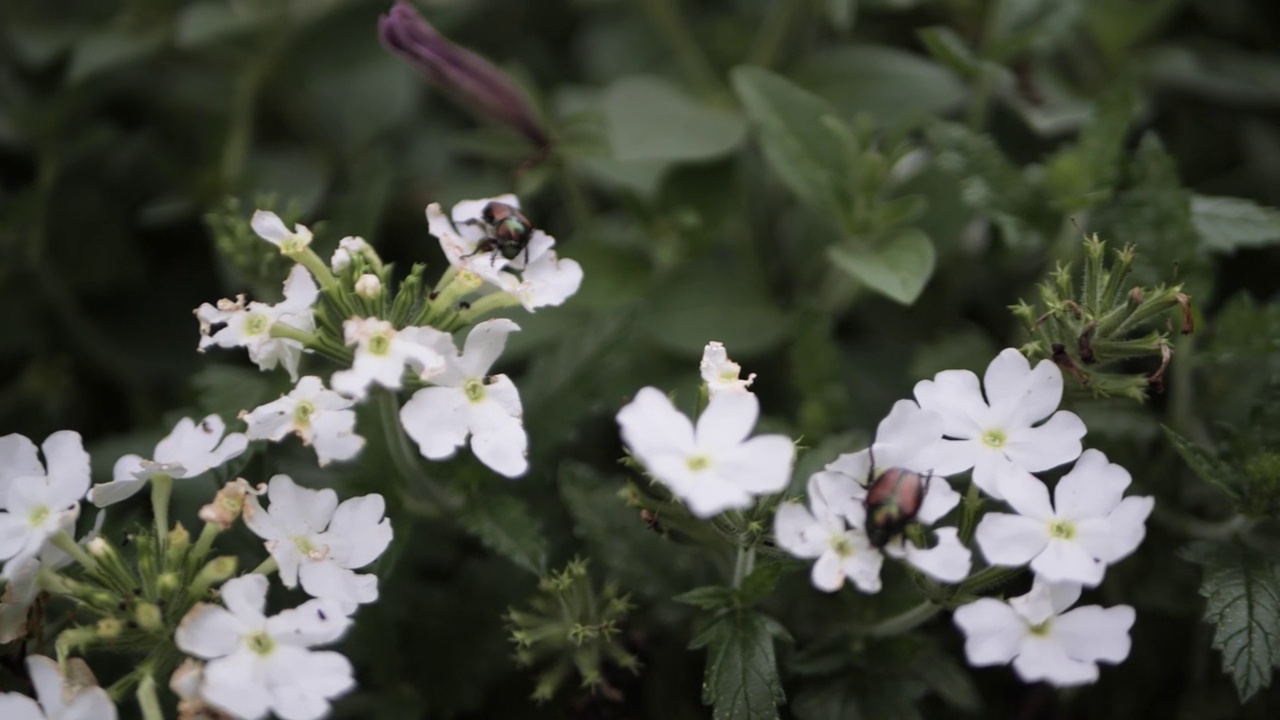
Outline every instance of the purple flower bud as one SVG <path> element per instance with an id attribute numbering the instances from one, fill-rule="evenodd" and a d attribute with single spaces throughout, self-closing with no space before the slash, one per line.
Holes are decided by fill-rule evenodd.
<path id="1" fill-rule="evenodd" d="M 521 134 L 539 147 L 546 146 L 548 138 L 530 100 L 514 82 L 488 60 L 447 40 L 432 27 L 407 0 L 400 0 L 379 22 L 379 33 L 383 45 L 425 75 L 429 81 L 481 117 L 506 126 Z"/>

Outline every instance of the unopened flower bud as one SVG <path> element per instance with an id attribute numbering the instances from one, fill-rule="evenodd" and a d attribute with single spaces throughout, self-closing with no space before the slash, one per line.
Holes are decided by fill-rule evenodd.
<path id="1" fill-rule="evenodd" d="M 89 541 L 85 546 L 90 555 L 99 560 L 109 557 L 113 553 L 113 549 L 110 544 L 105 538 L 98 536 Z"/>
<path id="2" fill-rule="evenodd" d="M 109 617 L 99 620 L 96 626 L 98 637 L 102 639 L 113 639 L 119 636 L 123 628 L 121 621 L 116 618 Z"/>
<path id="3" fill-rule="evenodd" d="M 236 573 L 238 562 L 236 556 L 221 556 L 210 561 L 200 570 L 193 582 L 191 588 L 198 596 L 202 596 L 211 587 L 228 579 Z"/>
<path id="4" fill-rule="evenodd" d="M 1134 287 L 1130 292 L 1128 296 L 1128 302 L 1131 307 L 1136 307 L 1140 305 L 1144 302 L 1144 295 L 1140 287 Z"/>
<path id="5" fill-rule="evenodd" d="M 167 572 L 160 575 L 157 580 L 157 587 L 162 593 L 167 594 L 174 592 L 181 586 L 181 578 L 176 572 Z"/>
<path id="6" fill-rule="evenodd" d="M 330 265 L 333 272 L 339 274 L 345 271 L 356 257 L 363 257 L 369 265 L 376 269 L 382 269 L 382 261 L 375 251 L 362 237 L 348 236 L 339 241 L 339 246 L 332 256 Z"/>
<path id="7" fill-rule="evenodd" d="M 161 630 L 164 626 L 163 614 L 159 607 L 152 603 L 144 602 L 139 604 L 135 607 L 134 618 L 138 625 L 142 628 L 149 631 Z"/>
<path id="8" fill-rule="evenodd" d="M 508 76 L 486 59 L 445 39 L 406 0 L 400 0 L 379 22 L 379 32 L 383 45 L 426 76 L 429 81 L 483 118 L 506 126 L 525 137 L 538 147 L 544 147 L 548 142 L 548 136 L 528 97 Z"/>
<path id="9" fill-rule="evenodd" d="M 255 488 L 242 478 L 238 478 L 225 484 L 211 503 L 202 507 L 198 514 L 199 518 L 207 523 L 215 524 L 223 530 L 228 529 L 242 513 L 246 494 L 262 494 L 263 488 Z"/>
<path id="10" fill-rule="evenodd" d="M 367 299 L 373 299 L 379 296 L 382 291 L 382 284 L 379 278 L 373 274 L 366 273 L 357 279 L 354 287 L 356 294 Z"/>

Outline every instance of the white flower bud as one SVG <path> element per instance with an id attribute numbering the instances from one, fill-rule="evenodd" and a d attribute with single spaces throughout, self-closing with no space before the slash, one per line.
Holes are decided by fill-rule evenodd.
<path id="1" fill-rule="evenodd" d="M 382 291 L 382 285 L 380 280 L 375 274 L 364 274 L 355 282 L 355 293 L 367 299 L 372 299 L 378 297 Z"/>

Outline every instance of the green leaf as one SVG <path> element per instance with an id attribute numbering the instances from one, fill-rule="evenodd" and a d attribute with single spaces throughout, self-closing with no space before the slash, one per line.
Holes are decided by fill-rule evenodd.
<path id="1" fill-rule="evenodd" d="M 727 612 L 715 620 L 691 642 L 690 649 L 707 648 L 708 653 L 703 685 L 703 703 L 713 706 L 713 720 L 774 720 L 778 719 L 777 706 L 785 702 L 785 696 L 778 676 L 773 637 L 785 635 L 785 631 L 772 620 L 754 611 Z"/>
<path id="2" fill-rule="evenodd" d="M 784 569 L 784 564 L 776 562 L 766 562 L 758 565 L 743 581 L 738 591 L 739 602 L 745 607 L 749 607 L 760 601 L 773 592 Z"/>
<path id="3" fill-rule="evenodd" d="M 251 410 L 276 397 L 273 388 L 287 393 L 287 389 L 274 388 L 270 377 L 255 369 L 230 365 L 216 364 L 207 366 L 194 374 L 191 381 L 198 395 L 198 408 L 205 413 L 215 413 L 225 418 L 234 418 L 243 410 Z"/>
<path id="4" fill-rule="evenodd" d="M 1270 684 L 1273 670 L 1280 665 L 1280 564 L 1273 559 L 1259 556 L 1237 546 L 1201 543 L 1188 549 L 1187 558 L 1205 567 L 1200 593 L 1206 600 L 1204 620 L 1216 626 L 1212 646 L 1222 652 L 1223 668 L 1233 679 L 1242 702 Z"/>
<path id="5" fill-rule="evenodd" d="M 654 76 L 631 76 L 616 81 L 605 91 L 602 106 L 607 123 L 607 134 L 613 157 L 621 161 L 634 160 L 701 161 L 723 156 L 734 150 L 745 139 L 746 123 L 737 113 L 712 108 L 699 104 L 670 82 Z"/>
<path id="6" fill-rule="evenodd" d="M 139 61 L 158 50 L 164 41 L 165 35 L 162 31 L 156 30 L 140 33 L 109 29 L 89 36 L 75 47 L 67 73 L 67 83 L 78 83 L 104 72 Z"/>
<path id="7" fill-rule="evenodd" d="M 845 218 L 852 195 L 852 181 L 846 141 L 831 124 L 840 125 L 835 109 L 818 97 L 780 76 L 756 67 L 740 66 L 732 71 L 732 81 L 762 148 L 765 158 L 776 175 L 806 204 L 847 224 Z"/>
<path id="8" fill-rule="evenodd" d="M 955 72 L 965 77 L 975 77 L 981 72 L 982 63 L 956 31 L 949 27 L 940 25 L 921 29 L 916 34 L 932 56 Z"/>
<path id="9" fill-rule="evenodd" d="M 1084 210 L 1108 198 L 1114 189 L 1120 175 L 1125 143 L 1134 113 L 1134 95 L 1131 83 L 1121 81 L 1095 104 L 1092 121 L 1081 133 L 1076 143 L 1055 153 L 1046 164 L 1046 185 L 1059 206 L 1068 212 Z"/>
<path id="10" fill-rule="evenodd" d="M 693 606 L 701 609 L 714 611 L 733 607 L 736 603 L 738 593 L 732 588 L 718 585 L 699 587 L 671 598 L 677 602 Z"/>
<path id="11" fill-rule="evenodd" d="M 909 228 L 902 231 L 878 248 L 852 248 L 842 245 L 832 245 L 828 251 L 833 262 L 843 270 L 872 289 L 904 305 L 911 305 L 918 298 L 935 268 L 935 255 L 932 243 L 927 235 L 915 228 Z"/>
<path id="12" fill-rule="evenodd" d="M 263 11 L 256 5 L 246 5 L 235 7 L 222 0 L 204 0 L 182 7 L 176 16 L 173 43 L 176 48 L 189 50 L 230 38 L 264 24 L 270 19 L 271 14 Z"/>
<path id="13" fill-rule="evenodd" d="M 1232 252 L 1240 248 L 1262 247 L 1280 242 L 1280 210 L 1260 205 L 1245 198 L 1191 195 L 1191 219 L 1204 247 L 1221 252 Z"/>
<path id="14" fill-rule="evenodd" d="M 1213 454 L 1180 435 L 1170 428 L 1162 425 L 1166 436 L 1186 463 L 1201 479 L 1218 488 L 1234 500 L 1240 500 L 1239 494 L 1232 485 L 1233 470 Z"/>
<path id="15" fill-rule="evenodd" d="M 459 517 L 461 524 L 485 545 L 522 568 L 538 575 L 546 574 L 547 542 L 539 523 L 522 501 L 510 495 L 490 490 L 472 493 Z"/>
<path id="16" fill-rule="evenodd" d="M 821 50 L 799 61 L 794 74 L 796 83 L 830 102 L 846 119 L 865 113 L 882 126 L 894 125 L 906 121 L 949 112 L 960 106 L 968 94 L 964 83 L 951 69 L 928 58 L 892 47 L 873 45 L 847 45 Z"/>

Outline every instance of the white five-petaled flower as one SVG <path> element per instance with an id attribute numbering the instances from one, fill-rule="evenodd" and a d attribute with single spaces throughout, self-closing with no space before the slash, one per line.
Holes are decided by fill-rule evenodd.
<path id="1" fill-rule="evenodd" d="M 999 481 L 1004 498 L 1018 514 L 987 513 L 977 527 L 976 539 L 986 559 L 994 565 L 1015 566 L 1028 564 L 1037 575 L 1054 582 L 1070 581 L 1093 587 L 1102 581 L 1107 566 L 1127 556 L 1137 548 L 1145 534 L 1145 521 L 1154 506 L 1154 498 L 1141 496 L 1122 497 L 1131 480 L 1129 473 L 1121 466 L 1109 462 L 1103 453 L 1092 449 L 1084 452 L 1071 470 L 1057 482 L 1052 505 L 1047 487 L 1040 480 L 1017 468 L 1006 468 Z"/>
<path id="2" fill-rule="evenodd" d="M 29 629 L 28 622 L 31 609 L 40 591 L 38 576 L 41 569 L 57 570 L 72 563 L 72 557 L 53 544 L 46 543 L 39 553 L 31 557 L 13 559 L 5 564 L 1 577 L 6 581 L 3 593 L 0 597 L 0 644 L 11 642 L 26 635 Z M 105 512 L 99 512 L 92 529 L 79 543 L 84 545 L 96 537 L 105 519 Z"/>
<path id="3" fill-rule="evenodd" d="M 728 359 L 726 348 L 722 343 L 713 340 L 705 346 L 700 365 L 700 373 L 710 395 L 720 392 L 747 392 L 757 375 L 753 372 L 745 379 L 740 379 L 741 365 Z"/>
<path id="4" fill-rule="evenodd" d="M 252 574 L 228 580 L 219 590 L 225 607 L 204 603 L 197 604 L 182 620 L 176 632 L 176 644 L 183 652 L 208 661 L 199 677 L 198 696 L 209 704 L 243 720 L 258 720 L 272 713 L 285 720 L 315 720 L 328 714 L 331 700 L 355 687 L 351 663 L 338 652 L 310 650 L 315 646 L 337 642 L 352 623 L 332 601 L 316 599 L 268 618 L 265 613 L 268 580 L 264 575 Z"/>
<path id="5" fill-rule="evenodd" d="M 272 328 L 278 324 L 308 333 L 315 330 L 312 307 L 319 296 L 318 288 L 309 272 L 302 265 L 295 265 L 284 283 L 284 300 L 274 305 L 257 302 L 245 303 L 243 295 L 232 301 L 224 298 L 215 305 L 204 303 L 194 311 L 199 321 L 201 337 L 198 348 L 202 352 L 212 345 L 225 348 L 245 347 L 251 360 L 266 372 L 282 364 L 293 380 L 297 379 L 297 369 L 304 347 L 297 339 L 272 336 Z M 214 331 L 216 325 L 223 326 Z"/>
<path id="6" fill-rule="evenodd" d="M 758 399 L 752 393 L 723 393 L 712 395 L 696 426 L 673 406 L 668 397 L 656 388 L 646 387 L 638 392 L 632 402 L 621 409 L 617 416 L 623 439 L 637 459 L 646 467 L 654 478 L 665 485 L 699 517 L 710 517 L 730 509 L 743 509 L 751 506 L 755 496 L 781 492 L 789 482 L 795 450 L 791 440 L 783 435 L 766 435 L 749 438 L 759 415 Z"/>
<path id="7" fill-rule="evenodd" d="M 1072 583 L 1054 584 L 1037 575 L 1030 593 L 1005 602 L 984 597 L 954 611 L 954 621 L 966 636 L 965 650 L 970 664 L 980 666 L 1011 664 L 1024 682 L 1046 681 L 1060 687 L 1091 683 L 1098 679 L 1098 662 L 1119 663 L 1128 656 L 1131 642 L 1128 634 L 1135 619 L 1134 608 L 1124 605 L 1107 608 L 1093 605 L 1067 610 L 1080 596 L 1080 585 Z"/>
<path id="8" fill-rule="evenodd" d="M 280 248 L 282 254 L 289 254 L 298 252 L 308 247 L 312 240 L 312 233 L 305 225 L 295 224 L 295 229 L 291 232 L 281 219 L 273 212 L 257 210 L 251 218 L 251 227 L 259 237 Z"/>
<path id="9" fill-rule="evenodd" d="M 811 580 L 816 588 L 828 592 L 838 590 L 847 578 L 860 590 L 867 593 L 875 593 L 881 589 L 880 573 L 883 561 L 883 555 L 872 547 L 864 531 L 848 528 L 844 516 L 834 509 L 839 503 L 829 503 L 815 477 L 808 484 L 809 509 L 797 502 L 785 503 L 778 508 L 775 518 L 774 532 L 778 545 L 796 557 L 817 559 L 811 571 Z"/>
<path id="10" fill-rule="evenodd" d="M 92 674 L 82 660 L 74 658 L 69 661 L 72 678 L 64 677 L 54 659 L 38 655 L 29 655 L 27 659 L 28 672 L 37 696 L 36 701 L 18 693 L 0 693 L 0 718 L 7 720 L 117 720 L 117 709 L 104 689 L 98 686 Z"/>
<path id="11" fill-rule="evenodd" d="M 495 197 L 460 201 L 451 210 L 452 221 L 444 215 L 438 204 L 430 204 L 426 211 L 430 232 L 438 238 L 442 248 L 451 265 L 461 271 L 471 272 L 490 284 L 515 297 L 530 312 L 539 307 L 559 305 L 579 290 L 583 277 L 581 265 L 571 259 L 557 257 L 554 238 L 538 229 L 532 231 L 527 249 L 509 260 L 496 251 L 477 251 L 480 245 L 489 238 L 481 219 L 482 210 L 491 202 L 500 202 L 519 209 L 519 200 L 513 193 Z M 511 270 L 521 271 L 519 276 L 512 274 Z"/>
<path id="12" fill-rule="evenodd" d="M 369 385 L 374 383 L 390 389 L 401 388 L 403 373 L 407 367 L 422 379 L 429 379 L 445 369 L 445 359 L 434 346 L 438 345 L 440 336 L 449 336 L 432 327 L 407 327 L 397 331 L 390 322 L 376 318 L 355 317 L 344 322 L 344 337 L 347 344 L 357 346 L 351 369 L 334 372 L 330 381 L 333 389 L 347 396 L 362 400 L 367 394 Z"/>
<path id="13" fill-rule="evenodd" d="M 1060 369 L 1049 360 L 1042 360 L 1033 370 L 1026 358 L 1014 348 L 1003 350 L 989 365 L 980 387 L 976 374 L 966 370 L 945 370 L 915 386 L 914 394 L 921 407 L 939 413 L 944 419 L 944 434 L 950 439 L 937 456 L 937 472 L 950 475 L 972 468 L 974 482 L 991 497 L 1000 499 L 997 477 L 1001 468 L 1012 465 L 1033 473 L 1046 470 L 1074 460 L 1082 451 L 1081 439 L 1087 430 L 1080 418 L 1069 411 L 1056 411 L 1062 397 L 1063 381 Z"/>
<path id="14" fill-rule="evenodd" d="M 881 474 L 895 468 L 912 472 L 924 477 L 921 500 L 914 520 L 924 525 L 933 525 L 959 504 L 960 496 L 942 476 L 932 470 L 942 435 L 942 419 L 937 414 L 919 407 L 909 399 L 897 402 L 879 425 L 871 448 L 841 456 L 813 476 L 810 481 L 810 493 L 815 488 L 831 505 L 833 511 L 847 520 L 850 526 L 864 532 L 867 526 L 865 502 L 870 484 Z M 919 548 L 901 536 L 893 537 L 882 549 L 885 554 L 904 560 L 937 580 L 953 583 L 965 579 L 971 567 L 971 552 L 960 542 L 955 528 L 944 527 L 935 529 L 936 545 L 930 548 Z"/>
<path id="15" fill-rule="evenodd" d="M 244 521 L 250 530 L 266 541 L 265 545 L 279 567 L 280 578 L 286 587 L 296 587 L 300 580 L 303 590 L 314 597 L 332 600 L 347 614 L 354 612 L 358 605 L 373 602 L 378 598 L 377 577 L 371 574 L 356 574 L 354 570 L 370 564 L 380 556 L 393 538 L 389 519 L 384 518 L 385 502 L 381 495 L 373 494 L 348 499 L 339 505 L 336 494 L 332 489 L 313 490 L 298 486 L 287 475 L 276 475 L 269 481 L 267 495 L 271 502 L 269 509 L 263 509 L 256 495 L 249 495 L 243 511 Z"/>
<path id="16" fill-rule="evenodd" d="M 522 424 L 522 406 L 517 388 L 505 374 L 488 375 L 489 370 L 504 349 L 508 335 L 519 330 L 518 324 L 506 319 L 493 319 L 477 324 L 466 337 L 463 351 L 459 353 L 450 336 L 443 334 L 438 338 L 437 348 L 444 358 L 445 369 L 430 380 L 435 386 L 418 390 L 401 409 L 400 418 L 405 431 L 415 442 L 424 457 L 435 460 L 451 457 L 469 438 L 472 451 L 481 462 L 506 477 L 518 477 L 528 470 L 527 452 L 528 440 Z"/>
<path id="17" fill-rule="evenodd" d="M 231 433 L 223 437 L 225 425 L 219 415 L 209 415 L 198 423 L 189 418 L 182 418 L 171 433 L 158 442 L 151 460 L 132 453 L 121 457 L 113 467 L 113 481 L 94 485 L 90 493 L 90 500 L 100 508 L 125 500 L 140 491 L 153 476 L 165 475 L 175 479 L 193 478 L 242 454 L 248 446 L 248 438 L 242 433 Z"/>
<path id="18" fill-rule="evenodd" d="M 351 408 L 354 402 L 336 392 L 324 388 L 322 380 L 315 376 L 306 376 L 299 380 L 296 387 L 285 396 L 247 412 L 242 412 L 241 417 L 248 425 L 246 436 L 252 440 L 268 439 L 277 443 L 290 433 L 296 434 L 304 444 L 314 446 L 321 468 L 331 461 L 348 460 L 356 456 L 365 444 L 365 439 L 355 433 L 356 414 Z"/>
<path id="19" fill-rule="evenodd" d="M 88 489 L 90 478 L 90 461 L 79 434 L 73 431 L 59 431 L 50 435 L 42 445 L 45 463 L 41 464 L 34 443 L 24 436 L 16 434 L 0 437 L 0 508 L 5 512 L 0 512 L 0 559 L 15 563 L 24 563 L 37 557 L 50 536 L 72 528 L 79 514 L 81 500 Z"/>

